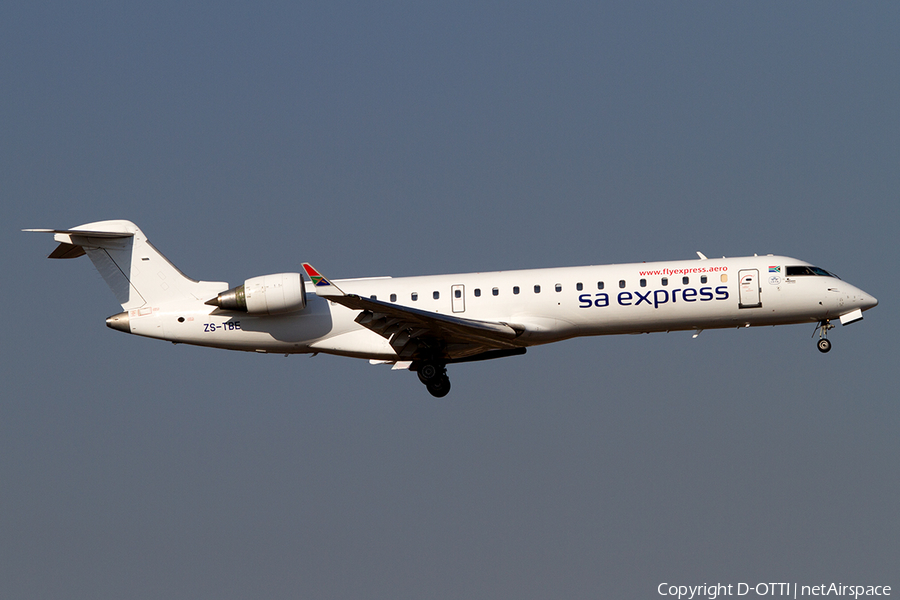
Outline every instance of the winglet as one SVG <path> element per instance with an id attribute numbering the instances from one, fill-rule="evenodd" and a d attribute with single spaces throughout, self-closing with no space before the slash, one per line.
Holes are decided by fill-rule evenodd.
<path id="1" fill-rule="evenodd" d="M 303 263 L 303 267 L 313 284 L 317 295 L 322 296 L 345 296 L 344 292 L 316 270 L 310 263 Z"/>

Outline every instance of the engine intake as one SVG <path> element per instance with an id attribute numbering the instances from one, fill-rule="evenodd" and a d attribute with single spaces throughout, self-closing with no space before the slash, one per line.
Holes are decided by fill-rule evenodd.
<path id="1" fill-rule="evenodd" d="M 221 293 L 217 297 L 206 302 L 206 304 L 216 306 L 223 309 L 244 312 L 251 314 L 271 315 L 298 311 L 304 309 L 306 305 L 305 288 L 300 273 L 281 273 L 270 275 L 260 276 L 245 280 L 244 284 Z"/>

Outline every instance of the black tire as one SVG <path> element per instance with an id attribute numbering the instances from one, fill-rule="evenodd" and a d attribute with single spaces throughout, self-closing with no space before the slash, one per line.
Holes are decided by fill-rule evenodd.
<path id="1" fill-rule="evenodd" d="M 827 338 L 823 338 L 818 341 L 817 346 L 818 350 L 823 353 L 826 353 L 830 351 L 832 346 L 831 342 Z"/>
<path id="2" fill-rule="evenodd" d="M 419 368 L 417 373 L 421 382 L 427 385 L 440 378 L 444 374 L 444 369 L 435 363 L 429 362 L 424 362 Z"/>
<path id="3" fill-rule="evenodd" d="M 449 393 L 451 386 L 449 379 L 446 377 L 442 377 L 428 384 L 427 388 L 430 394 L 435 397 L 440 398 L 445 396 Z"/>

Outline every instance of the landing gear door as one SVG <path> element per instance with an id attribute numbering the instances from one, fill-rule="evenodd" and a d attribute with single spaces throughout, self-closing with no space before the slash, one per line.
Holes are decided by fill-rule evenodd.
<path id="1" fill-rule="evenodd" d="M 464 285 L 460 284 L 451 286 L 452 312 L 457 313 L 465 312 L 465 300 Z"/>
<path id="2" fill-rule="evenodd" d="M 739 270 L 739 291 L 740 297 L 739 304 L 739 308 L 756 308 L 762 306 L 761 299 L 761 291 L 759 285 L 759 273 L 757 269 Z"/>

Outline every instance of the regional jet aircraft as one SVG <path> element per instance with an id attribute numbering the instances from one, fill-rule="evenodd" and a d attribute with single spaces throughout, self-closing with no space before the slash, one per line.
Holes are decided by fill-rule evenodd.
<path id="1" fill-rule="evenodd" d="M 281 273 L 250 278 L 238 286 L 190 279 L 160 254 L 136 225 L 123 219 L 89 223 L 68 230 L 28 229 L 53 234 L 59 244 L 49 258 L 74 258 L 87 254 L 121 303 L 123 311 L 106 319 L 108 327 L 128 333 L 180 343 L 264 353 L 325 353 L 358 358 L 414 371 L 433 396 L 442 397 L 450 391 L 446 365 L 524 354 L 527 347 L 583 336 L 687 330 L 697 336 L 704 329 L 816 323 L 819 350 L 824 353 L 832 349 L 827 334 L 836 319 L 843 325 L 862 320 L 864 311 L 877 305 L 877 299 L 825 270 L 798 259 L 773 255 L 731 258 L 690 260 L 394 278 L 329 279 L 308 263 L 302 264 L 308 280 L 299 273 Z"/>

